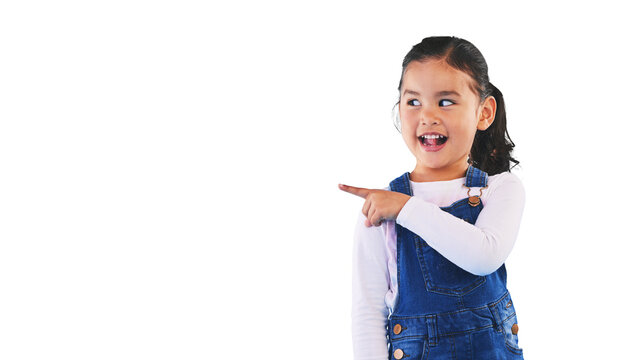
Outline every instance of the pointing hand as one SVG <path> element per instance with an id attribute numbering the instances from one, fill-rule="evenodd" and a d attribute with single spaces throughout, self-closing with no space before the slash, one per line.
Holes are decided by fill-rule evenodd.
<path id="1" fill-rule="evenodd" d="M 369 189 L 340 184 L 339 187 L 342 190 L 360 197 L 366 199 L 362 211 L 366 218 L 365 225 L 368 227 L 373 225 L 380 226 L 383 221 L 396 219 L 401 209 L 410 198 L 410 196 L 401 193 L 377 189 Z"/>

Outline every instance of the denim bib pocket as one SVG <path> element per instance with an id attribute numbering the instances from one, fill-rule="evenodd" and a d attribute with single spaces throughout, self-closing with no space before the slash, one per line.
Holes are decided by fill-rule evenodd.
<path id="1" fill-rule="evenodd" d="M 485 276 L 477 276 L 462 269 L 447 259 L 430 246 L 423 240 L 416 235 L 415 242 L 417 255 L 424 279 L 427 291 L 448 295 L 457 296 L 465 295 L 485 283 L 486 279 Z"/>

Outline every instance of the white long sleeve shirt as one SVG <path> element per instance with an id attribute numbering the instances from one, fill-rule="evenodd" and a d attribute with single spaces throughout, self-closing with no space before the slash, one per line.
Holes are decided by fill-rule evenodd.
<path id="1" fill-rule="evenodd" d="M 389 315 L 393 310 L 397 294 L 396 244 L 397 240 L 395 225 L 397 223 L 422 237 L 432 247 L 446 258 L 466 271 L 480 276 L 492 273 L 502 265 L 511 251 L 517 237 L 525 201 L 525 192 L 519 177 L 509 172 L 488 176 L 488 188 L 484 190 L 481 196 L 483 207 L 474 226 L 440 209 L 468 196 L 464 177 L 447 181 L 425 182 L 410 182 L 413 195 L 404 206 L 395 221 L 385 221 L 380 226 L 365 227 L 366 218 L 360 210 L 356 225 L 353 247 L 352 302 L 352 335 L 355 360 L 386 360 L 388 356 L 385 327 Z M 471 195 L 479 195 L 479 188 L 472 188 Z"/>

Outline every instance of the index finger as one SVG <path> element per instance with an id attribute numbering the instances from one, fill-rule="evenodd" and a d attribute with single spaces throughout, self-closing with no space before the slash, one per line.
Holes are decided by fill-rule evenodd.
<path id="1" fill-rule="evenodd" d="M 370 193 L 370 189 L 363 188 L 350 186 L 349 185 L 339 184 L 339 188 L 342 190 L 360 197 L 365 198 Z"/>

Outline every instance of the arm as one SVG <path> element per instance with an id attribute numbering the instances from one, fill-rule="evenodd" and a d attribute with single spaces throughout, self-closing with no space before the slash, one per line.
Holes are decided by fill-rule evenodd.
<path id="1" fill-rule="evenodd" d="M 446 258 L 466 271 L 480 276 L 487 275 L 495 271 L 504 263 L 512 249 L 517 236 L 525 201 L 525 192 L 521 182 L 515 175 L 511 174 L 495 181 L 500 181 L 486 199 L 482 199 L 484 206 L 474 226 L 442 210 L 436 205 L 427 202 L 418 197 L 413 197 L 408 201 L 400 212 L 396 220 L 399 224 L 420 236 L 432 247 Z"/>
<path id="2" fill-rule="evenodd" d="M 389 311 L 385 303 L 385 296 L 389 289 L 389 274 L 387 268 L 387 259 L 383 229 L 382 227 L 367 227 L 363 224 L 367 218 L 360 212 L 356 223 L 353 247 L 352 284 L 352 335 L 355 360 L 386 360 L 388 357 L 387 342 L 385 328 Z"/>

